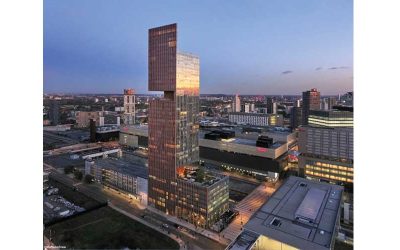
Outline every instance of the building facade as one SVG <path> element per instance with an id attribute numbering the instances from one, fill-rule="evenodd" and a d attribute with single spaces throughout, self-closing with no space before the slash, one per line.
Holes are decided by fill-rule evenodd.
<path id="1" fill-rule="evenodd" d="M 102 116 L 102 112 L 100 111 L 78 111 L 76 114 L 76 119 L 77 127 L 82 128 L 88 127 L 90 123 L 91 118 L 92 119 L 96 122 L 96 126 L 99 126 L 100 124 L 100 119 L 98 119 Z"/>
<path id="2" fill-rule="evenodd" d="M 318 90 L 314 88 L 310 90 L 303 92 L 302 97 L 303 95 L 302 112 L 302 125 L 307 125 L 308 123 L 308 118 L 310 110 L 319 110 L 320 108 L 320 92 L 316 91 Z"/>
<path id="3" fill-rule="evenodd" d="M 300 155 L 299 158 L 299 167 L 300 175 L 310 179 L 314 179 L 337 184 L 343 184 L 351 188 L 352 187 L 354 170 L 353 169 L 353 128 L 341 128 L 315 127 L 307 126 L 299 128 L 299 135 L 298 142 Z"/>
<path id="4" fill-rule="evenodd" d="M 186 180 L 179 177 L 177 170 L 192 165 L 198 164 L 199 158 L 198 132 L 199 128 L 197 121 L 199 110 L 199 58 L 194 55 L 177 51 L 177 24 L 171 24 L 149 30 L 149 91 L 164 91 L 164 97 L 150 101 L 149 116 L 149 153 L 149 206 L 173 216 L 183 218 L 199 226 L 208 227 L 214 222 L 213 218 L 217 217 L 228 209 L 228 200 L 229 192 L 227 188 L 228 178 L 216 178 L 212 184 Z M 211 202 L 210 199 L 213 193 L 219 194 Z"/>
<path id="5" fill-rule="evenodd" d="M 135 93 L 133 89 L 124 89 L 124 117 L 124 124 L 127 125 L 133 125 L 135 122 L 135 97 L 134 93 Z"/>
<path id="6" fill-rule="evenodd" d="M 351 111 L 344 111 L 332 109 L 330 110 L 311 110 L 309 114 L 308 123 L 311 126 L 318 127 L 353 127 L 353 112 Z"/>
<path id="7" fill-rule="evenodd" d="M 239 124 L 248 124 L 256 126 L 268 126 L 269 124 L 268 119 L 268 115 L 266 114 L 249 113 L 241 112 L 233 112 L 228 114 L 229 122 Z"/>
<path id="8" fill-rule="evenodd" d="M 241 106 L 240 99 L 238 94 L 236 94 L 232 103 L 232 112 L 240 112 L 241 110 Z"/>

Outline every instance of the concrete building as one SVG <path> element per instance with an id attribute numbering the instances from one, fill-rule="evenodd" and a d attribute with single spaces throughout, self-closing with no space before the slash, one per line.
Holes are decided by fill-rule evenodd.
<path id="1" fill-rule="evenodd" d="M 241 105 L 241 112 L 248 113 L 253 112 L 255 111 L 255 107 L 254 103 L 245 103 Z"/>
<path id="2" fill-rule="evenodd" d="M 250 219 L 243 227 L 243 232 L 226 248 L 230 250 L 282 250 L 307 249 L 330 250 L 334 249 L 338 229 L 340 221 L 340 215 L 342 200 L 343 188 L 339 186 L 330 184 L 312 181 L 297 177 L 290 176 L 268 200 Z"/>
<path id="3" fill-rule="evenodd" d="M 93 176 L 95 180 L 105 186 L 127 194 L 127 195 L 140 200 L 141 204 L 147 205 L 148 187 L 148 168 L 142 165 L 139 165 L 123 158 L 107 157 L 105 158 L 100 158 L 95 160 L 91 159 L 87 159 L 85 162 L 85 174 L 89 174 Z"/>
<path id="4" fill-rule="evenodd" d="M 350 110 L 346 110 L 332 109 L 330 110 L 311 110 L 309 114 L 308 122 L 309 126 L 318 127 L 353 127 L 353 113 L 352 109 Z"/>
<path id="5" fill-rule="evenodd" d="M 300 175 L 310 179 L 312 179 L 339 184 L 343 184 L 352 189 L 353 179 L 353 129 L 351 128 L 314 127 L 309 126 L 299 127 L 298 140 L 299 150 L 300 154 L 299 159 L 299 167 Z"/>
<path id="6" fill-rule="evenodd" d="M 60 117 L 59 113 L 60 113 L 59 101 L 57 100 L 52 100 L 50 101 L 49 114 L 49 118 L 53 126 L 58 125 L 60 122 Z"/>
<path id="7" fill-rule="evenodd" d="M 337 102 L 335 97 L 327 97 L 329 98 L 325 98 L 322 100 L 320 109 L 323 110 L 330 110 L 335 106 Z"/>
<path id="8" fill-rule="evenodd" d="M 236 94 L 232 103 L 232 111 L 235 112 L 241 112 L 241 109 L 240 98 L 238 94 Z"/>
<path id="9" fill-rule="evenodd" d="M 90 120 L 92 119 L 96 122 L 96 126 L 99 126 L 100 124 L 100 119 L 98 119 L 102 116 L 102 112 L 100 111 L 89 111 L 91 112 L 85 111 L 78 111 L 76 114 L 76 124 L 78 128 L 84 128 L 89 126 L 90 124 Z"/>
<path id="10" fill-rule="evenodd" d="M 303 96 L 302 101 L 303 99 L 302 108 L 302 125 L 307 125 L 308 123 L 308 118 L 310 110 L 319 110 L 320 108 L 320 92 L 316 91 L 318 90 L 314 88 L 310 90 L 303 92 Z"/>
<path id="11" fill-rule="evenodd" d="M 228 116 L 229 122 L 237 124 L 244 124 L 242 125 L 248 124 L 256 126 L 268 126 L 269 124 L 268 119 L 268 115 L 266 114 L 249 113 L 241 112 L 233 112 L 228 114 Z"/>
<path id="12" fill-rule="evenodd" d="M 229 196 L 228 183 L 228 176 L 214 176 L 204 173 L 198 168 L 199 160 L 198 132 L 199 126 L 197 119 L 199 112 L 199 58 L 194 55 L 177 51 L 177 24 L 171 24 L 149 30 L 149 81 L 148 85 L 150 91 L 163 91 L 164 95 L 160 98 L 150 101 L 149 116 L 149 148 L 148 152 L 149 160 L 149 195 L 148 201 L 149 207 L 182 219 L 201 227 L 209 227 L 219 220 L 219 216 L 228 210 L 228 200 Z"/>
<path id="13" fill-rule="evenodd" d="M 239 127 L 234 130 L 234 136 L 226 139 L 220 137 L 207 139 L 205 135 L 213 132 L 218 133 L 216 128 L 208 128 L 208 130 L 201 130 L 199 133 L 199 144 L 200 160 L 210 163 L 222 166 L 231 170 L 239 171 L 247 173 L 263 179 L 267 177 L 276 178 L 283 170 L 287 164 L 287 153 L 297 142 L 296 134 L 291 132 L 287 129 L 281 128 L 259 128 Z M 134 126 L 127 128 L 122 128 L 120 134 L 120 144 L 126 146 L 134 148 L 142 148 L 147 149 L 148 141 L 148 130 L 147 126 Z M 259 136 L 265 136 L 271 138 L 273 142 L 268 148 L 256 146 Z"/>
<path id="14" fill-rule="evenodd" d="M 293 107 L 291 110 L 290 122 L 290 126 L 292 130 L 296 129 L 297 127 L 301 125 L 302 121 L 302 111 L 301 107 Z"/>
<path id="15" fill-rule="evenodd" d="M 277 103 L 272 99 L 274 98 L 268 97 L 267 100 L 267 108 L 268 114 L 276 114 L 277 112 Z"/>
<path id="16" fill-rule="evenodd" d="M 135 93 L 133 89 L 124 89 L 124 115 L 123 117 L 125 126 L 126 125 L 133 125 L 135 122 L 135 112 L 136 114 L 135 105 L 135 101 L 136 103 L 135 97 Z"/>
<path id="17" fill-rule="evenodd" d="M 140 148 L 147 149 L 148 147 L 148 126 L 144 125 L 136 125 L 132 126 L 125 126 L 120 129 L 119 142 L 119 144 L 127 147 L 136 148 Z"/>

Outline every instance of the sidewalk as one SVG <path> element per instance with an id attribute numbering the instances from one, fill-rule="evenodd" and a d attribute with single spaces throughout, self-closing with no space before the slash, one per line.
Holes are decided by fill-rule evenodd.
<path id="1" fill-rule="evenodd" d="M 149 211 L 160 215 L 167 219 L 168 221 L 172 222 L 196 232 L 204 236 L 221 244 L 223 244 L 227 245 L 231 242 L 229 240 L 222 237 L 219 234 L 203 228 L 197 228 L 192 224 L 173 216 L 167 215 L 159 211 L 158 210 L 148 206 L 147 209 Z"/>
<path id="2" fill-rule="evenodd" d="M 117 207 L 111 203 L 107 204 L 113 209 L 135 220 L 157 231 L 169 237 L 178 242 L 180 246 L 180 250 L 186 249 L 183 241 L 175 235 L 171 233 L 169 234 L 157 227 L 144 220 L 143 219 L 132 214 L 127 212 L 124 210 Z"/>

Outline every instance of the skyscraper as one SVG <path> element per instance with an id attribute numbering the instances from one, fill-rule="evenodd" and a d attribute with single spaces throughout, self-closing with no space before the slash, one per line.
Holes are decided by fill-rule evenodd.
<path id="1" fill-rule="evenodd" d="M 236 94 L 232 103 L 232 112 L 240 112 L 241 110 L 241 106 L 240 99 L 238 94 Z"/>
<path id="2" fill-rule="evenodd" d="M 133 125 L 135 122 L 135 99 L 134 90 L 132 89 L 124 89 L 124 124 L 127 125 Z"/>
<path id="3" fill-rule="evenodd" d="M 303 92 L 302 97 L 303 95 L 302 112 L 302 125 L 307 125 L 308 123 L 308 118 L 310 109 L 311 110 L 319 110 L 320 108 L 320 92 L 316 91 L 318 90 L 314 88 L 310 90 Z"/>
<path id="4" fill-rule="evenodd" d="M 192 54 L 177 52 L 177 24 L 171 24 L 149 30 L 149 91 L 164 91 L 164 97 L 151 101 L 149 111 L 149 194 L 148 205 L 171 215 L 186 219 L 190 222 L 205 227 L 211 226 L 218 217 L 228 209 L 228 177 L 205 175 L 198 167 L 199 157 L 198 132 L 199 128 L 197 117 L 199 113 L 199 58 Z"/>
<path id="5" fill-rule="evenodd" d="M 50 104 L 49 115 L 50 120 L 52 125 L 58 125 L 59 123 L 59 110 L 60 112 L 59 104 L 58 100 L 51 100 Z"/>
<path id="6" fill-rule="evenodd" d="M 278 103 L 274 102 L 273 98 L 269 97 L 267 99 L 267 110 L 268 114 L 276 114 L 277 112 L 277 104 Z"/>

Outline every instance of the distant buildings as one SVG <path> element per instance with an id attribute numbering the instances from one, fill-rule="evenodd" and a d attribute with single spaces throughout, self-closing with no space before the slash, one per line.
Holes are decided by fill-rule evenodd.
<path id="1" fill-rule="evenodd" d="M 100 119 L 98 119 L 102 116 L 101 113 L 103 112 L 99 111 L 78 111 L 76 114 L 76 126 L 79 128 L 84 128 L 89 126 L 90 122 L 91 118 L 92 119 L 96 122 L 96 126 L 99 126 L 100 124 Z"/>
<path id="2" fill-rule="evenodd" d="M 124 89 L 124 113 L 123 120 L 125 125 L 133 125 L 135 122 L 135 99 L 134 90 L 132 89 Z"/>
<path id="3" fill-rule="evenodd" d="M 292 108 L 290 114 L 290 126 L 292 130 L 296 129 L 297 127 L 301 125 L 302 121 L 302 108 L 296 106 Z"/>
<path id="4" fill-rule="evenodd" d="M 353 106 L 353 92 L 347 92 L 347 93 L 339 97 L 339 100 L 340 104 L 347 106 Z"/>
<path id="5" fill-rule="evenodd" d="M 268 97 L 267 100 L 267 110 L 268 114 L 276 114 L 277 112 L 277 103 L 272 99 L 274 98 Z"/>
<path id="6" fill-rule="evenodd" d="M 307 180 L 299 177 L 290 176 L 268 200 L 250 219 L 243 227 L 243 232 L 226 248 L 230 250 L 258 250 L 267 249 L 276 250 L 286 249 L 290 250 L 299 249 L 307 249 L 334 250 L 335 242 L 340 221 L 343 188 L 339 186 Z"/>
<path id="7" fill-rule="evenodd" d="M 325 98 L 322 100 L 320 109 L 323 110 L 329 110 L 333 108 L 333 106 L 335 106 L 337 102 L 335 97 L 327 97 L 329 98 Z"/>
<path id="8" fill-rule="evenodd" d="M 237 112 L 233 112 L 228 114 L 228 116 L 229 122 L 237 124 L 245 125 L 262 126 L 283 126 L 283 116 L 281 115 L 273 114 L 253 113 Z"/>
<path id="9" fill-rule="evenodd" d="M 236 94 L 232 103 L 232 112 L 241 112 L 241 106 L 240 99 L 238 94 Z"/>
<path id="10" fill-rule="evenodd" d="M 302 101 L 303 99 L 302 108 L 302 125 L 307 125 L 308 123 L 308 118 L 310 110 L 319 110 L 320 108 L 320 92 L 316 91 L 318 90 L 314 88 L 309 91 L 307 91 L 303 92 L 303 96 Z"/>
<path id="11" fill-rule="evenodd" d="M 243 112 L 248 113 L 253 112 L 255 111 L 255 107 L 254 103 L 243 103 L 241 106 L 241 112 Z"/>
<path id="12" fill-rule="evenodd" d="M 51 122 L 51 125 L 57 125 L 61 122 L 59 120 L 60 116 L 60 112 L 59 101 L 57 100 L 51 100 L 50 104 L 49 113 L 49 118 Z"/>

